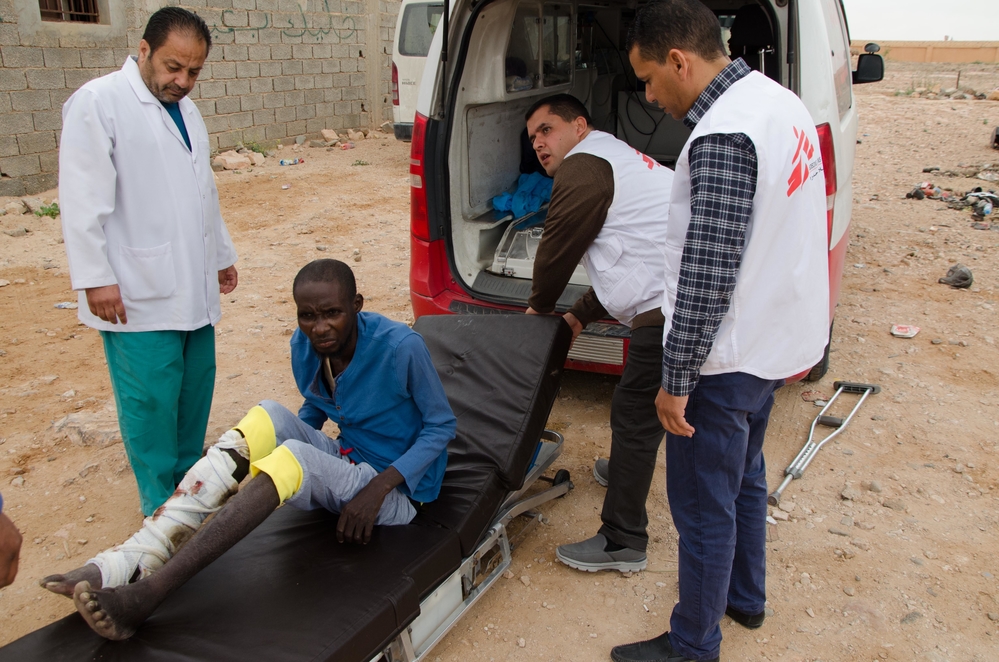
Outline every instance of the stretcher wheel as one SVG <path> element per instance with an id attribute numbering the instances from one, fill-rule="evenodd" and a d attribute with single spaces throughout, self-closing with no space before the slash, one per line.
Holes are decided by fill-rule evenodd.
<path id="1" fill-rule="evenodd" d="M 570 481 L 570 471 L 563 469 L 557 471 L 553 479 L 553 485 L 559 485 Z"/>

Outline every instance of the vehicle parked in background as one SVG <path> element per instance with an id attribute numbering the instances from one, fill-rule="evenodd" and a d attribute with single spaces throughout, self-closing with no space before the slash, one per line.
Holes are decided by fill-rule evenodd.
<path id="1" fill-rule="evenodd" d="M 430 46 L 413 126 L 411 160 L 411 298 L 415 316 L 454 313 L 523 312 L 530 294 L 533 254 L 542 233 L 545 210 L 519 218 L 492 209 L 491 198 L 512 189 L 522 171 L 524 112 L 540 97 L 562 92 L 572 93 L 588 107 L 595 127 L 611 133 L 665 165 L 673 167 L 689 135 L 689 129 L 648 102 L 629 64 L 624 39 L 636 8 L 627 0 L 552 2 L 544 0 L 453 0 L 445 30 L 437 31 Z M 852 181 L 857 126 L 852 84 L 879 81 L 883 76 L 883 59 L 872 52 L 859 56 L 857 71 L 852 71 L 848 31 L 842 0 L 701 0 L 718 15 L 731 53 L 798 94 L 815 120 L 824 164 L 828 210 L 830 321 L 839 296 L 852 207 Z M 610 319 L 587 327 L 574 344 L 567 366 L 572 368 L 620 374 L 627 356 L 629 330 Z M 559 302 L 559 310 L 566 310 L 590 285 L 584 272 L 578 268 Z M 806 376 L 817 380 L 828 368 L 828 346 L 824 360 Z"/>
<path id="2" fill-rule="evenodd" d="M 405 141 L 411 140 L 417 97 L 424 68 L 434 32 L 442 16 L 444 6 L 441 0 L 403 0 L 398 14 L 392 56 L 392 88 L 394 133 L 397 139 Z"/>

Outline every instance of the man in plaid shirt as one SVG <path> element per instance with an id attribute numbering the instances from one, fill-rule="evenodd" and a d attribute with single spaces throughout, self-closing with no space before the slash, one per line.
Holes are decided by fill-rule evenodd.
<path id="1" fill-rule="evenodd" d="M 654 639 L 613 648 L 612 657 L 616 662 L 719 660 L 721 637 L 720 622 L 725 614 L 747 628 L 759 628 L 765 617 L 765 528 L 767 490 L 762 446 L 775 391 L 786 377 L 802 373 L 820 361 L 827 341 L 829 326 L 825 186 L 814 121 L 796 95 L 724 53 L 717 17 L 698 0 L 655 0 L 638 11 L 629 36 L 629 56 L 637 77 L 646 83 L 646 96 L 693 131 L 676 164 L 666 244 L 665 329 L 662 386 L 655 404 L 666 431 L 667 495 L 679 538 L 679 600 L 671 615 L 670 630 Z"/>

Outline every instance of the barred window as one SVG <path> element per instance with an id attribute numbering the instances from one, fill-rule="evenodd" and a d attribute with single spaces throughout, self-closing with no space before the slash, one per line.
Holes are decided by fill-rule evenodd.
<path id="1" fill-rule="evenodd" d="M 39 0 L 40 13 L 42 21 L 68 21 L 73 22 L 100 23 L 98 0 Z"/>

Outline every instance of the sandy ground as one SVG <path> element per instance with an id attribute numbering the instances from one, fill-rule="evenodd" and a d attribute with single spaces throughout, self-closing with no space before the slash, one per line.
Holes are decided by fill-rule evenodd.
<path id="1" fill-rule="evenodd" d="M 999 162 L 987 139 L 999 121 L 999 102 L 937 101 L 892 96 L 916 77 L 945 79 L 956 74 L 955 66 L 889 66 L 888 81 L 856 90 L 861 125 L 854 178 L 854 219 L 828 377 L 817 384 L 787 386 L 779 394 L 767 438 L 768 477 L 773 486 L 803 443 L 818 408 L 801 396 L 808 390 L 831 396 L 836 378 L 882 385 L 843 435 L 823 449 L 803 479 L 790 486 L 768 544 L 769 616 L 762 629 L 750 632 L 724 619 L 723 660 L 994 660 L 999 646 L 999 585 L 996 442 L 999 429 L 999 359 L 995 343 L 999 232 L 972 229 L 970 216 L 929 200 L 905 200 L 903 194 L 925 178 L 923 166 Z M 57 220 L 3 216 L 1 229 L 28 226 L 28 236 L 0 238 L 0 320 L 0 490 L 25 539 L 18 580 L 0 593 L 0 645 L 72 612 L 71 603 L 36 587 L 41 575 L 76 567 L 99 550 L 124 539 L 141 523 L 136 490 L 120 441 L 99 336 L 54 304 L 73 300 Z M 240 254 L 240 287 L 225 300 L 218 332 L 218 379 L 209 433 L 214 437 L 265 396 L 296 406 L 299 402 L 288 365 L 287 338 L 295 324 L 289 284 L 299 266 L 319 256 L 345 259 L 355 268 L 368 309 L 411 322 L 408 288 L 408 144 L 375 139 L 351 151 L 305 149 L 306 164 L 218 174 L 223 210 Z M 628 578 L 617 573 L 581 574 L 554 562 L 554 547 L 595 533 L 603 492 L 590 475 L 593 459 L 609 452 L 609 407 L 613 378 L 568 372 L 549 425 L 566 435 L 565 452 L 555 466 L 571 470 L 576 489 L 543 509 L 550 523 L 532 532 L 514 553 L 513 578 L 500 581 L 434 650 L 430 660 L 606 660 L 611 646 L 660 634 L 676 599 L 676 534 L 667 508 L 661 467 L 650 495 L 650 567 Z M 974 270 L 974 288 L 956 291 L 936 282 L 957 261 Z M 974 85 L 981 91 L 999 85 L 999 67 L 977 65 Z M 909 341 L 888 334 L 893 323 L 916 324 L 922 331 Z M 988 182 L 959 178 L 935 182 L 962 191 Z"/>

